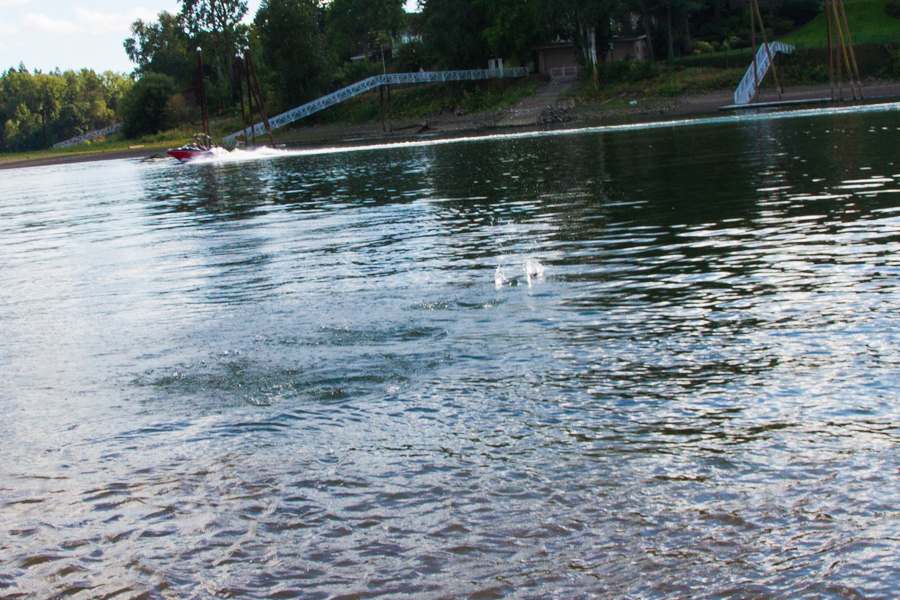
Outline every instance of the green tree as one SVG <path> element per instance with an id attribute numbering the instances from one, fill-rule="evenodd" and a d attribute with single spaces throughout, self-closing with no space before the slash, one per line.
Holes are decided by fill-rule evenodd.
<path id="1" fill-rule="evenodd" d="M 164 11 L 159 13 L 157 23 L 146 23 L 140 20 L 135 21 L 131 27 L 132 36 L 123 41 L 128 58 L 136 65 L 135 74 L 159 73 L 171 76 L 183 86 L 189 85 L 188 79 L 194 70 L 194 55 L 191 46 L 191 40 L 183 29 L 178 16 Z"/>
<path id="2" fill-rule="evenodd" d="M 179 91 L 176 82 L 170 76 L 154 73 L 149 73 L 136 82 L 124 99 L 123 113 L 123 134 L 129 138 L 154 134 L 165 128 L 167 115 L 166 107 L 172 97 Z"/>
<path id="3" fill-rule="evenodd" d="M 599 65 L 604 61 L 613 32 L 613 22 L 624 22 L 629 19 L 630 8 L 625 0 L 555 0 L 548 3 L 549 14 L 558 31 L 567 37 L 574 39 L 584 65 L 597 77 Z"/>
<path id="4" fill-rule="evenodd" d="M 264 0 L 253 22 L 263 50 L 264 62 L 270 73 L 270 83 L 277 92 L 281 108 L 288 109 L 319 96 L 324 91 L 330 70 L 326 55 L 324 41 L 320 25 L 321 19 L 320 8 L 314 0 Z"/>
<path id="5" fill-rule="evenodd" d="M 6 151 L 39 149 L 44 145 L 44 125 L 49 144 L 110 125 L 118 120 L 118 111 L 121 98 L 131 83 L 129 78 L 109 72 L 99 75 L 91 70 L 31 74 L 24 68 L 0 74 L 0 150 Z"/>
<path id="6" fill-rule="evenodd" d="M 479 6 L 486 19 L 486 27 L 481 34 L 495 58 L 511 59 L 515 63 L 527 63 L 531 56 L 532 48 L 546 41 L 554 32 L 546 16 L 544 0 L 473 0 L 474 5 Z"/>
<path id="7" fill-rule="evenodd" d="M 216 52 L 216 62 L 219 78 L 223 77 L 223 58 L 227 69 L 227 73 L 230 81 L 235 83 L 234 64 L 234 53 L 245 44 L 246 29 L 239 26 L 240 22 L 247 13 L 248 9 L 246 0 L 181 0 L 182 7 L 181 18 L 186 30 L 198 39 L 201 34 L 209 34 Z"/>
<path id="8" fill-rule="evenodd" d="M 424 0 L 422 13 L 423 27 L 422 35 L 427 62 L 438 68 L 454 69 L 477 68 L 485 68 L 490 57 L 490 50 L 483 33 L 489 26 L 488 20 L 482 5 L 474 3 L 470 0 Z"/>
<path id="9" fill-rule="evenodd" d="M 405 25 L 406 21 L 403 9 L 403 0 L 332 0 L 327 9 L 327 30 L 328 44 L 337 57 L 342 62 L 357 54 L 369 52 L 377 44 L 378 33 L 392 34 Z"/>

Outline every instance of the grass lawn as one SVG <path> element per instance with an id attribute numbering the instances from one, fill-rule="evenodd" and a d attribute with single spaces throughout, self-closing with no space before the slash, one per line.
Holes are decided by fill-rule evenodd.
<path id="1" fill-rule="evenodd" d="M 888 16 L 883 10 L 888 0 L 849 0 L 844 3 L 853 43 L 877 43 L 900 42 L 900 20 Z M 824 10 L 812 21 L 803 27 L 795 31 L 780 41 L 800 47 L 820 47 L 827 46 L 826 23 Z"/>

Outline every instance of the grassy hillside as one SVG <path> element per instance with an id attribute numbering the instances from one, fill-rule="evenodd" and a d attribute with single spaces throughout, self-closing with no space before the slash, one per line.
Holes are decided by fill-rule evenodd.
<path id="1" fill-rule="evenodd" d="M 884 10 L 887 0 L 851 0 L 844 3 L 850 30 L 854 44 L 900 42 L 900 20 L 887 16 Z M 825 13 L 823 11 L 811 22 L 787 36 L 782 41 L 800 47 L 819 47 L 827 45 Z"/>

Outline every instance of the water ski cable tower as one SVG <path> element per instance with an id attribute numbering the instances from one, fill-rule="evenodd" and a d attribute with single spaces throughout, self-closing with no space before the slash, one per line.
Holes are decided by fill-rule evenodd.
<path id="1" fill-rule="evenodd" d="M 836 101 L 843 101 L 842 70 L 842 58 L 847 71 L 852 95 L 854 100 L 862 100 L 861 78 L 853 47 L 843 0 L 825 0 L 826 25 L 830 80 L 831 84 L 831 100 Z M 835 94 L 835 60 L 837 64 L 838 95 Z"/>
<path id="2" fill-rule="evenodd" d="M 243 61 L 238 54 L 238 69 L 239 73 L 238 80 L 239 91 L 241 99 L 242 131 L 229 137 L 232 143 L 242 140 L 247 145 L 250 141 L 248 134 L 247 119 L 245 118 L 243 98 L 243 86 L 241 72 L 246 75 L 249 110 L 249 122 L 253 123 L 254 103 L 255 98 L 257 109 L 262 120 L 261 124 L 268 135 L 271 145 L 275 146 L 274 138 L 271 125 L 266 110 L 261 90 L 249 47 L 244 46 Z M 251 128 L 252 144 L 256 145 L 256 128 Z"/>
<path id="3" fill-rule="evenodd" d="M 779 80 L 777 69 L 774 60 L 776 53 L 791 54 L 795 47 L 779 42 L 769 43 L 762 17 L 757 0 L 751 0 L 750 4 L 751 20 L 751 47 L 756 48 L 756 33 L 758 25 L 762 35 L 763 43 L 755 54 L 751 64 L 734 94 L 734 105 L 746 105 L 759 100 L 759 86 L 771 67 L 775 78 L 779 102 L 783 99 L 784 88 L 783 79 Z"/>
<path id="4" fill-rule="evenodd" d="M 832 101 L 843 101 L 843 69 L 845 68 L 854 100 L 862 100 L 861 79 L 853 47 L 843 0 L 825 0 L 826 26 Z M 775 78 L 779 102 L 783 102 L 784 84 L 783 77 L 779 79 L 775 61 L 777 54 L 791 54 L 794 50 L 793 46 L 779 42 L 769 42 L 757 0 L 750 0 L 751 24 L 751 41 L 753 49 L 757 47 L 756 34 L 758 26 L 764 41 L 755 54 L 751 64 L 734 94 L 734 104 L 731 108 L 737 108 L 759 102 L 760 85 L 770 68 Z M 835 62 L 837 67 L 837 91 L 835 87 Z"/>

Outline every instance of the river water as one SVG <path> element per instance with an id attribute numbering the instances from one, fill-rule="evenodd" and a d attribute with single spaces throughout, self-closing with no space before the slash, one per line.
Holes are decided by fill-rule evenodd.
<path id="1" fill-rule="evenodd" d="M 273 151 L 204 164 L 128 160 L 2 171 L 0 190 L 0 598 L 643 598 L 892 598 L 900 587 L 900 383 L 900 104 L 881 107 L 598 129 L 307 152 Z"/>

